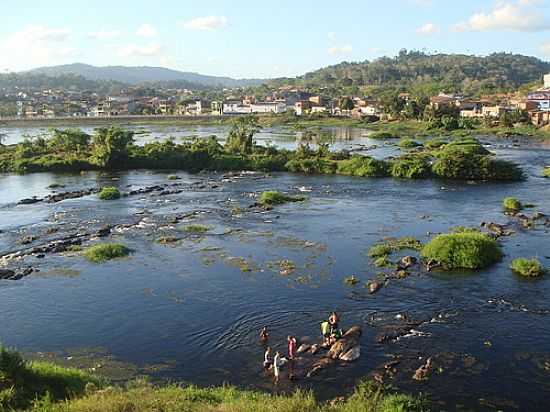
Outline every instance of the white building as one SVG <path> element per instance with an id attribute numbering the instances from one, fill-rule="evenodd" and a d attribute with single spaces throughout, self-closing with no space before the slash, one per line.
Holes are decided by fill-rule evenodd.
<path id="1" fill-rule="evenodd" d="M 248 114 L 252 113 L 251 106 L 249 105 L 243 105 L 241 101 L 228 101 L 223 104 L 223 114 Z"/>
<path id="2" fill-rule="evenodd" d="M 544 88 L 546 89 L 550 89 L 550 73 L 545 75 L 544 76 Z"/>
<path id="3" fill-rule="evenodd" d="M 251 111 L 253 113 L 273 113 L 277 114 L 285 112 L 287 108 L 285 103 L 281 102 L 257 102 L 259 103 L 254 103 L 250 105 Z"/>

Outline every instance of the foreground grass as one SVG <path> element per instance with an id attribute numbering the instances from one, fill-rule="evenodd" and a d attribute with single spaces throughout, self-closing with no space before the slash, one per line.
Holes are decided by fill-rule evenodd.
<path id="1" fill-rule="evenodd" d="M 240 390 L 229 386 L 213 388 L 207 388 L 170 386 L 158 388 L 142 383 L 128 389 L 112 388 L 94 393 L 82 398 L 55 404 L 48 400 L 37 403 L 32 412 L 118 412 L 122 411 L 143 412 L 174 412 L 178 411 L 193 412 L 319 412 L 327 411 L 340 412 L 398 412 L 426 410 L 423 402 L 407 395 L 391 394 L 384 394 L 372 384 L 360 384 L 353 395 L 345 401 L 333 406 L 318 402 L 310 392 L 298 391 L 290 395 L 273 395 L 257 392 Z"/>
<path id="2" fill-rule="evenodd" d="M 84 253 L 85 257 L 92 262 L 97 263 L 103 263 L 110 260 L 127 256 L 130 254 L 130 249 L 125 246 L 121 244 L 101 244 L 93 246 L 86 249 Z"/>

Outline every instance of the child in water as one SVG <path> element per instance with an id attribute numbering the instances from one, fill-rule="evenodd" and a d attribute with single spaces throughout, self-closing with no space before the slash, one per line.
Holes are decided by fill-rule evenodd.
<path id="1" fill-rule="evenodd" d="M 269 334 L 266 326 L 264 326 L 261 331 L 260 334 L 260 342 L 265 344 L 266 343 L 267 343 L 269 336 Z"/>
<path id="2" fill-rule="evenodd" d="M 279 375 L 281 363 L 281 359 L 280 354 L 279 352 L 276 352 L 273 362 L 273 371 L 275 380 L 275 384 L 278 384 L 279 380 Z"/>
<path id="3" fill-rule="evenodd" d="M 264 355 L 264 359 L 263 366 L 266 371 L 270 369 L 273 364 L 273 362 L 271 358 L 272 352 L 272 351 L 271 347 L 267 347 L 267 348 Z"/>

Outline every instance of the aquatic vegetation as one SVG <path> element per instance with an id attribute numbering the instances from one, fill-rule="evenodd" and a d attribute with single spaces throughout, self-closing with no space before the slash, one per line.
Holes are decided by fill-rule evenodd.
<path id="1" fill-rule="evenodd" d="M 132 251 L 123 244 L 106 244 L 100 244 L 89 247 L 84 252 L 85 257 L 89 260 L 95 263 L 102 263 L 114 259 L 128 256 Z"/>
<path id="2" fill-rule="evenodd" d="M 394 265 L 394 264 L 389 258 L 389 254 L 385 254 L 375 259 L 373 263 L 375 266 L 380 268 L 385 267 L 390 267 Z"/>
<path id="3" fill-rule="evenodd" d="M 300 202 L 305 200 L 306 198 L 302 196 L 291 196 L 275 191 L 266 191 L 261 194 L 259 199 L 259 203 L 265 206 L 279 205 L 290 202 Z"/>
<path id="4" fill-rule="evenodd" d="M 422 257 L 427 261 L 438 262 L 445 270 L 462 269 L 483 269 L 501 260 L 502 254 L 501 247 L 496 240 L 485 234 L 469 231 L 466 232 L 438 235 L 422 248 L 421 253 Z"/>
<path id="5" fill-rule="evenodd" d="M 400 250 L 406 250 L 406 249 L 418 251 L 422 248 L 422 243 L 418 240 L 412 237 L 404 237 L 402 238 L 390 238 L 383 242 L 377 244 L 371 247 L 368 252 L 368 256 L 372 258 L 382 258 L 386 258 L 393 253 Z M 382 266 L 383 261 L 379 261 L 377 259 L 375 263 L 381 264 L 376 266 Z"/>
<path id="6" fill-rule="evenodd" d="M 386 244 L 377 244 L 370 248 L 368 252 L 368 256 L 372 258 L 377 258 L 386 257 L 392 253 L 393 251 L 392 247 Z"/>
<path id="7" fill-rule="evenodd" d="M 530 259 L 524 258 L 519 258 L 514 260 L 513 260 L 510 267 L 514 273 L 527 277 L 540 277 L 545 273 L 545 269 L 542 265 L 538 259 L 534 258 Z"/>
<path id="8" fill-rule="evenodd" d="M 120 192 L 117 188 L 113 187 L 106 187 L 102 188 L 98 195 L 99 199 L 104 200 L 115 200 L 120 198 L 121 197 L 121 193 Z"/>
<path id="9" fill-rule="evenodd" d="M 424 142 L 424 147 L 426 147 L 428 149 L 437 149 L 449 143 L 447 141 L 440 139 L 431 139 Z"/>
<path id="10" fill-rule="evenodd" d="M 72 396 L 80 396 L 84 395 L 86 388 L 92 385 L 98 387 L 102 385 L 102 380 L 91 376 L 80 370 L 58 367 L 53 364 L 44 362 L 28 362 L 23 359 L 20 354 L 0 346 L 0 410 L 28 409 L 36 399 L 40 399 L 47 396 L 52 401 L 64 400 Z"/>
<path id="11" fill-rule="evenodd" d="M 344 279 L 344 283 L 349 286 L 354 286 L 358 284 L 360 282 L 355 275 L 350 275 L 352 276 L 347 277 Z"/>
<path id="12" fill-rule="evenodd" d="M 513 197 L 508 197 L 503 200 L 503 206 L 504 210 L 508 212 L 512 212 L 516 213 L 522 210 L 524 207 L 521 202 L 517 199 Z"/>
<path id="13" fill-rule="evenodd" d="M 187 233 L 199 234 L 203 234 L 209 231 L 210 229 L 208 226 L 200 224 L 191 224 L 183 227 L 182 230 Z"/>
<path id="14" fill-rule="evenodd" d="M 429 161 L 424 155 L 407 155 L 409 156 L 404 156 L 397 159 L 392 162 L 391 171 L 391 175 L 396 178 L 418 179 L 427 177 L 431 175 L 431 166 Z"/>
<path id="15" fill-rule="evenodd" d="M 399 147 L 405 149 L 411 149 L 422 146 L 422 144 L 412 139 L 408 138 L 404 139 L 402 139 L 398 144 Z"/>
<path id="16" fill-rule="evenodd" d="M 293 261 L 286 259 L 279 261 L 279 269 L 280 267 L 279 273 L 284 276 L 288 276 L 292 274 L 296 269 L 296 265 Z"/>
<path id="17" fill-rule="evenodd" d="M 386 177 L 390 176 L 390 165 L 387 161 L 375 159 L 371 157 L 355 155 L 349 159 L 338 162 L 337 174 L 362 177 Z"/>
<path id="18" fill-rule="evenodd" d="M 543 169 L 542 176 L 546 178 L 550 178 L 550 166 L 547 166 Z"/>
<path id="19" fill-rule="evenodd" d="M 467 233 L 472 232 L 477 233 L 481 233 L 480 229 L 476 227 L 469 227 L 461 226 L 457 226 L 450 229 L 451 234 L 452 233 Z"/>
<path id="20" fill-rule="evenodd" d="M 394 133 L 393 133 L 382 131 L 378 132 L 375 132 L 368 135 L 369 138 L 378 140 L 393 139 L 398 139 L 401 137 L 400 136 Z"/>
<path id="21" fill-rule="evenodd" d="M 167 178 L 167 180 L 171 180 L 173 181 L 182 179 L 179 176 L 175 175 L 168 175 Z"/>

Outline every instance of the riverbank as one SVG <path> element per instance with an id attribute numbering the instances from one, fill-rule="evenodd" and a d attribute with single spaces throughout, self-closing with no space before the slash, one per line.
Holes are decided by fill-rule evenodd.
<path id="1" fill-rule="evenodd" d="M 425 410 L 426 402 L 411 396 L 393 393 L 371 382 L 361 382 L 349 398 L 340 397 L 330 402 L 324 403 L 317 401 L 313 394 L 309 392 L 297 391 L 291 394 L 271 394 L 263 392 L 243 390 L 229 386 L 205 388 L 178 385 L 154 386 L 143 380 L 129 382 L 124 386 L 111 386 L 107 380 L 77 369 L 61 367 L 49 362 L 27 362 L 16 352 L 0 347 L 0 410 L 7 410 L 45 412 L 112 412 L 124 410 L 137 412 L 144 411 L 222 411 L 226 412 L 239 411 L 275 411 L 288 412 L 297 411 L 304 412 L 341 411 L 352 412 L 356 411 L 377 412 L 418 411 Z"/>

